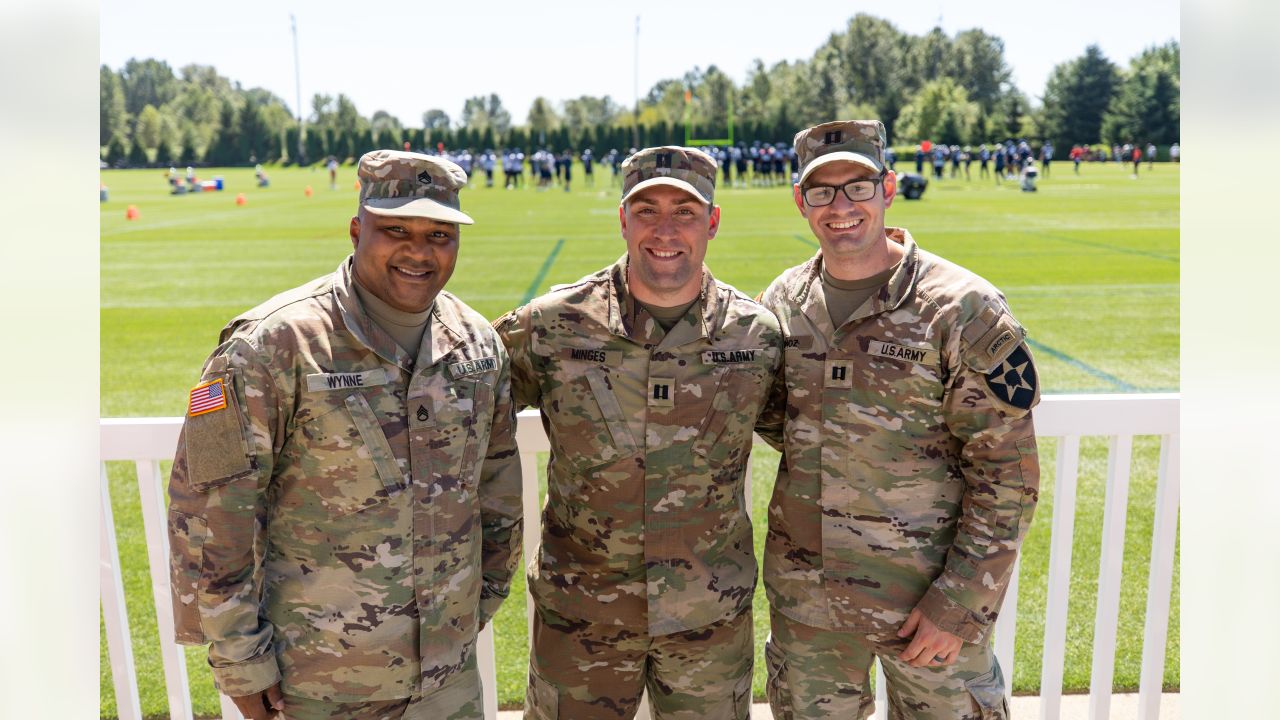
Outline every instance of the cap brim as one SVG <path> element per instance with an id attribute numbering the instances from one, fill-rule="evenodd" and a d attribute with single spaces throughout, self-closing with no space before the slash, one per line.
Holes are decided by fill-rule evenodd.
<path id="1" fill-rule="evenodd" d="M 381 198 L 365 200 L 363 207 L 373 214 L 383 216 L 420 217 L 451 223 L 470 225 L 475 221 L 468 215 L 457 209 L 449 207 L 433 199 L 420 197 L 400 197 L 398 198 Z"/>
<path id="2" fill-rule="evenodd" d="M 705 206 L 712 204 L 696 190 L 693 185 L 685 181 L 670 177 L 655 177 L 641 182 L 631 189 L 622 199 L 623 204 L 633 197 L 638 193 L 648 188 L 660 185 L 667 185 L 685 191 Z"/>
<path id="3" fill-rule="evenodd" d="M 838 162 L 851 162 L 867 168 L 879 173 L 884 171 L 884 167 L 868 156 L 847 151 L 839 151 L 820 156 L 809 163 L 801 173 L 798 183 L 803 183 L 816 169 Z"/>

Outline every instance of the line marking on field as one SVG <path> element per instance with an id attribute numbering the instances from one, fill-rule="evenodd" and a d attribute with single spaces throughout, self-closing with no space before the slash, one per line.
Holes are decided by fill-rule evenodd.
<path id="1" fill-rule="evenodd" d="M 565 240 L 563 237 L 558 239 L 556 244 L 546 258 L 526 292 L 520 304 L 523 305 L 528 303 L 532 299 L 548 273 L 564 244 Z"/>
<path id="2" fill-rule="evenodd" d="M 793 237 L 803 243 L 815 249 L 819 248 L 819 245 L 815 242 L 799 234 L 795 234 Z"/>
<path id="3" fill-rule="evenodd" d="M 1117 246 L 1105 243 L 1095 242 L 1038 231 L 1032 231 L 1037 235 L 1058 241 L 1081 245 L 1123 253 L 1143 256 L 1176 263 L 1180 262 L 1179 258 L 1152 252 Z"/>
<path id="4" fill-rule="evenodd" d="M 1043 352 L 1091 375 L 1114 385 L 1116 389 L 1125 392 L 1137 392 L 1141 389 L 1099 369 L 1093 367 L 1063 352 L 1043 344 L 1030 338 L 1026 338 L 1026 342 L 1039 352 Z"/>

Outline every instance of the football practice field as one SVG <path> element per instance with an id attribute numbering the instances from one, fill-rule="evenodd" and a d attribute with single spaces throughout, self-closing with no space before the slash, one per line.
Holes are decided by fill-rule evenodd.
<path id="1" fill-rule="evenodd" d="M 1027 327 L 1043 394 L 1175 392 L 1179 385 L 1179 166 L 1165 163 L 1130 178 L 1130 165 L 1085 164 L 1077 177 L 1068 162 L 1056 162 L 1035 193 L 1020 192 L 1016 181 L 979 180 L 976 161 L 972 178 L 933 180 L 921 201 L 897 200 L 887 213 L 887 224 L 908 228 L 920 246 L 981 274 L 1004 292 L 1017 319 Z M 346 228 L 356 209 L 355 168 L 343 167 L 334 191 L 324 169 L 269 168 L 271 187 L 256 188 L 251 168 L 201 170 L 201 178 L 223 175 L 226 190 L 170 197 L 163 170 L 102 171 L 111 199 L 101 204 L 101 413 L 103 417 L 180 416 L 203 363 L 226 320 L 282 291 L 334 270 L 352 249 Z M 463 228 L 460 257 L 448 289 L 491 320 L 555 284 L 573 281 L 616 260 L 625 249 L 618 227 L 618 190 L 607 167 L 597 166 L 594 188 L 586 187 L 580 165 L 574 168 L 573 191 L 485 188 L 482 175 L 460 197 L 476 225 Z M 716 277 L 755 297 L 779 272 L 812 256 L 817 244 L 793 204 L 789 186 L 719 189 L 722 224 L 706 262 Z M 1088 689 L 1106 469 L 1106 438 L 1082 441 L 1064 686 L 1068 692 Z M 111 463 L 109 474 L 142 702 L 148 718 L 167 711 L 140 509 L 131 463 Z M 1134 445 L 1115 679 L 1115 690 L 1137 689 L 1159 439 L 1137 438 Z M 1019 693 L 1039 691 L 1056 443 L 1041 442 L 1041 499 L 1023 552 L 1015 669 L 1004 669 Z M 497 618 L 499 704 L 514 708 L 523 701 L 527 655 L 524 580 L 519 578 Z M 757 553 L 763 549 L 763 517 L 779 455 L 766 449 L 755 452 L 753 496 Z M 192 649 L 187 659 L 197 715 L 219 712 L 203 649 Z M 756 656 L 755 696 L 762 699 L 768 614 L 762 585 L 755 595 Z M 1178 580 L 1176 567 L 1164 682 L 1167 689 L 1179 687 Z M 116 717 L 105 632 L 100 635 L 102 715 Z M 138 219 L 125 219 L 129 204 L 138 207 Z"/>

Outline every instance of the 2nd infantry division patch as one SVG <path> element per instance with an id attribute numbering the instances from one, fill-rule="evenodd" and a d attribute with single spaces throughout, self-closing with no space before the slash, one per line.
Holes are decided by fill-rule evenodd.
<path id="1" fill-rule="evenodd" d="M 1025 410 L 1031 407 L 1037 394 L 1037 375 L 1031 358 L 1024 345 L 1019 345 L 1008 357 L 986 376 L 986 383 L 994 395 L 1003 402 L 1011 406 Z"/>

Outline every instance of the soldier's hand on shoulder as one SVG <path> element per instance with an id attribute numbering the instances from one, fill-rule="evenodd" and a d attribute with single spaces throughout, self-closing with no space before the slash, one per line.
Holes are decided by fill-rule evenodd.
<path id="1" fill-rule="evenodd" d="M 273 720 L 281 715 L 285 708 L 283 696 L 278 683 L 265 690 L 245 696 L 231 697 L 232 701 L 247 720 Z"/>

